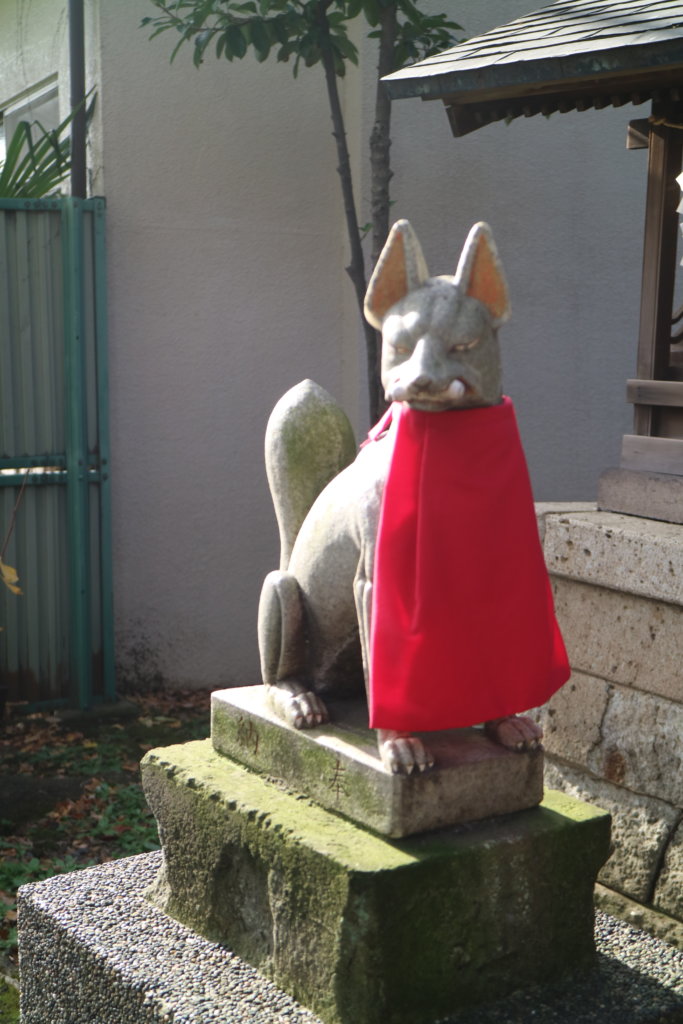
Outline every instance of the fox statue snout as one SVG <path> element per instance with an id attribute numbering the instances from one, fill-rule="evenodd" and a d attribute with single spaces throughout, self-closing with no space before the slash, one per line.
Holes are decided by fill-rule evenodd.
<path id="1" fill-rule="evenodd" d="M 385 383 L 385 396 L 388 402 L 429 403 L 439 408 L 457 407 L 465 397 L 468 387 L 466 382 L 467 370 L 456 360 L 445 358 L 439 338 L 428 335 L 419 339 L 404 362 L 394 363 L 395 343 L 389 340 L 393 335 L 392 327 L 385 327 L 383 343 L 387 348 L 383 378 Z M 400 348 L 408 350 L 408 346 L 404 344 Z M 394 351 L 390 351 L 390 346 L 394 346 Z"/>
<path id="2" fill-rule="evenodd" d="M 266 465 L 281 536 L 281 567 L 265 577 L 259 610 L 259 642 L 263 680 L 272 706 L 283 719 L 299 729 L 318 726 L 329 719 L 325 698 L 371 690 L 373 590 L 376 549 L 383 493 L 392 457 L 393 427 L 355 454 L 351 427 L 332 397 L 311 381 L 306 381 L 289 391 L 273 410 L 266 435 Z M 399 221 L 393 228 L 366 291 L 365 314 L 371 324 L 382 331 L 382 381 L 388 401 L 431 413 L 498 405 L 502 401 L 500 359 L 496 329 L 510 315 L 507 287 L 490 229 L 480 222 L 470 232 L 454 276 L 430 278 L 419 243 L 408 221 Z M 387 771 L 408 773 L 425 770 L 434 764 L 426 744 L 403 728 L 379 728 L 379 753 Z M 495 736 L 507 746 L 537 746 L 541 732 L 531 720 L 517 719 L 507 740 L 500 729 Z"/>

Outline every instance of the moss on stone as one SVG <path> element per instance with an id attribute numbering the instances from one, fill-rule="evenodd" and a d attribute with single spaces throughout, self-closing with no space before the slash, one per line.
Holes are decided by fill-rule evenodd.
<path id="1" fill-rule="evenodd" d="M 388 819 L 387 791 L 391 789 L 391 777 L 387 778 L 385 788 L 378 788 L 377 781 L 364 774 L 361 765 L 354 773 L 339 769 L 339 756 L 334 747 L 310 742 L 310 737 L 300 737 L 278 723 L 273 724 L 262 718 L 258 724 L 259 745 L 257 755 L 245 747 L 240 720 L 228 714 L 214 713 L 212 720 L 212 735 L 214 746 L 228 756 L 232 756 L 258 771 L 263 771 L 266 766 L 277 776 L 289 779 L 298 778 L 321 800 L 323 789 L 330 794 L 325 805 L 340 814 L 345 806 L 355 809 L 360 819 L 369 822 L 375 822 L 378 829 L 381 822 Z M 362 751 L 367 749 L 367 741 L 363 742 L 354 732 L 343 732 L 343 741 Z"/>
<path id="2" fill-rule="evenodd" d="M 327 812 L 305 797 L 268 784 L 260 777 L 215 751 L 209 740 L 187 743 L 148 752 L 142 761 L 143 779 L 152 768 L 159 769 L 179 787 L 201 790 L 204 798 L 244 817 L 246 821 L 268 828 L 294 840 L 308 842 L 319 852 L 355 869 L 371 871 L 390 864 L 399 864 L 411 861 L 411 854 L 404 854 L 400 846 Z M 262 805 L 264 793 L 267 793 L 267 810 Z"/>
<path id="3" fill-rule="evenodd" d="M 214 751 L 208 740 L 148 752 L 143 762 L 143 782 L 163 839 L 165 868 L 151 896 L 164 910 L 209 938 L 226 944 L 331 1024 L 417 1024 L 556 973 L 592 952 L 592 890 L 598 868 L 608 853 L 609 816 L 560 794 L 548 793 L 543 807 L 502 818 L 401 840 L 383 838 L 325 811 L 308 800 L 273 785 Z"/>

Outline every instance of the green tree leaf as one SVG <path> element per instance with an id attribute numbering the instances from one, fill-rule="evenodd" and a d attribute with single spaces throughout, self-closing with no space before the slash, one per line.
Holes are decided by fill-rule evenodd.
<path id="1" fill-rule="evenodd" d="M 265 60 L 270 52 L 271 42 L 268 31 L 264 23 L 257 19 L 252 19 L 249 24 L 250 38 L 253 46 L 256 52 L 257 59 L 260 63 Z"/>
<path id="2" fill-rule="evenodd" d="M 236 24 L 228 25 L 225 33 L 226 41 L 226 55 L 230 54 L 232 58 L 241 59 L 246 54 L 247 48 L 247 41 L 241 26 Z"/>

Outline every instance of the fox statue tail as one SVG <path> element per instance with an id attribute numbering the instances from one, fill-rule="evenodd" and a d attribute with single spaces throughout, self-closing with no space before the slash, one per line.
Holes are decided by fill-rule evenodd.
<path id="1" fill-rule="evenodd" d="M 268 421 L 265 440 L 266 470 L 280 534 L 280 570 L 287 569 L 296 537 L 312 504 L 329 481 L 354 460 L 357 448 L 352 427 L 345 413 L 328 392 L 308 378 L 292 388 L 277 402 Z"/>

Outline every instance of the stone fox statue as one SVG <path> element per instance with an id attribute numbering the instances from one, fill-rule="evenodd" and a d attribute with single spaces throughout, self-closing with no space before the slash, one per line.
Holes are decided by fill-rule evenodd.
<path id="1" fill-rule="evenodd" d="M 263 679 L 272 708 L 295 728 L 314 728 L 329 719 L 325 699 L 367 690 L 370 726 L 377 730 L 379 752 L 386 771 L 407 773 L 432 767 L 428 732 L 483 723 L 492 739 L 518 751 L 537 747 L 543 735 L 534 721 L 517 713 L 543 703 L 569 676 L 567 660 L 555 618 L 537 530 L 528 476 L 510 400 L 502 396 L 497 327 L 510 315 L 507 287 L 489 226 L 479 222 L 469 234 L 454 277 L 429 277 L 420 245 L 407 220 L 395 223 L 367 289 L 365 317 L 382 331 L 382 381 L 390 408 L 357 454 L 349 421 L 328 393 L 309 380 L 295 386 L 276 405 L 266 431 L 266 465 L 280 530 L 281 566 L 264 581 L 259 611 L 259 642 Z"/>

